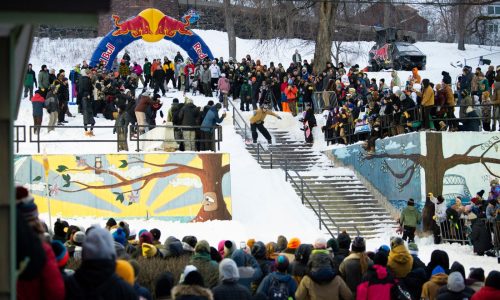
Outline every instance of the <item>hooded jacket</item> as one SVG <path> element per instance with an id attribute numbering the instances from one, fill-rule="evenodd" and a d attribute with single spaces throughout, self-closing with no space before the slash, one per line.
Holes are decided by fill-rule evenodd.
<path id="1" fill-rule="evenodd" d="M 500 289 L 496 289 L 493 287 L 487 286 L 483 286 L 478 292 L 473 295 L 471 299 L 474 300 L 484 300 L 499 299 L 500 297 Z"/>
<path id="2" fill-rule="evenodd" d="M 404 278 L 412 270 L 413 262 L 413 258 L 407 249 L 405 245 L 399 245 L 390 250 L 387 267 L 394 273 L 396 278 Z"/>
<path id="3" fill-rule="evenodd" d="M 357 287 L 362 280 L 363 275 L 361 271 L 361 267 L 360 260 L 361 253 L 352 253 L 346 257 L 340 265 L 339 269 L 340 273 L 352 292 L 355 292 Z M 368 266 L 373 262 L 368 258 Z"/>
<path id="4" fill-rule="evenodd" d="M 448 281 L 446 286 L 439 288 L 437 299 L 440 300 L 453 300 L 458 299 L 456 300 L 470 299 L 475 292 L 474 290 L 470 288 L 465 286 L 463 275 L 459 272 L 452 272 L 448 277 Z"/>
<path id="5" fill-rule="evenodd" d="M 268 296 L 267 295 L 273 281 L 276 280 L 281 283 L 285 283 L 287 285 L 288 289 L 288 294 L 291 298 L 292 297 L 294 296 L 297 289 L 297 284 L 293 278 L 290 275 L 279 272 L 273 272 L 265 277 L 262 281 L 258 288 L 256 293 Z"/>
<path id="6" fill-rule="evenodd" d="M 222 260 L 219 266 L 219 271 L 221 279 L 221 283 L 213 289 L 213 294 L 215 299 L 220 300 L 224 300 L 243 299 L 241 300 L 251 299 L 251 294 L 249 290 L 244 286 L 238 283 L 239 277 L 239 272 L 236 263 L 231 259 L 227 259 Z"/>
<path id="7" fill-rule="evenodd" d="M 369 267 L 368 271 L 361 284 L 357 286 L 356 300 L 364 300 L 377 299 L 384 300 L 384 299 L 391 300 L 391 289 L 395 283 L 393 276 L 389 274 L 386 267 L 379 265 L 374 265 Z"/>
<path id="8" fill-rule="evenodd" d="M 447 284 L 448 276 L 440 266 L 437 266 L 433 271 L 434 275 L 432 275 L 430 280 L 425 283 L 422 288 L 422 292 L 421 297 L 425 300 L 435 300 L 437 296 L 439 288 L 446 285 Z"/>
<path id="9" fill-rule="evenodd" d="M 231 259 L 232 258 L 238 267 L 239 277 L 238 283 L 246 287 L 250 292 L 252 283 L 260 280 L 262 276 L 262 272 L 259 265 L 255 259 L 255 258 L 238 248 L 232 255 Z"/>
<path id="10" fill-rule="evenodd" d="M 218 283 L 219 275 L 218 265 L 215 261 L 211 260 L 210 253 L 200 252 L 194 254 L 190 260 L 189 264 L 194 265 L 199 271 L 204 279 L 205 286 L 212 288 Z"/>
<path id="11" fill-rule="evenodd" d="M 201 126 L 201 131 L 208 132 L 213 132 L 215 128 L 211 128 L 222 122 L 225 116 L 219 117 L 218 114 L 218 110 L 216 106 L 214 104 L 209 110 L 205 116 L 202 122 Z"/>
<path id="12" fill-rule="evenodd" d="M 413 206 L 406 206 L 408 207 L 404 208 L 401 214 L 400 220 L 400 224 L 404 226 L 415 227 L 421 222 L 421 215 L 419 211 Z"/>
<path id="13" fill-rule="evenodd" d="M 176 286 L 172 290 L 171 294 L 173 300 L 214 300 L 213 295 L 210 290 L 197 285 L 187 285 L 181 284 Z"/>

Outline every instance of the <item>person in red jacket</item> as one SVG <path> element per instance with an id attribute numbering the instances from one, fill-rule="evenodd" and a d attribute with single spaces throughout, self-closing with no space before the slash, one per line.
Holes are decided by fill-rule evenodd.
<path id="1" fill-rule="evenodd" d="M 487 277 L 485 282 L 485 286 L 483 287 L 476 293 L 472 296 L 471 300 L 483 300 L 500 299 L 500 272 L 498 271 L 492 270 Z"/>
<path id="2" fill-rule="evenodd" d="M 387 271 L 388 253 L 383 250 L 379 250 L 375 255 L 374 260 L 374 264 L 368 268 L 368 270 L 361 283 L 358 285 L 356 293 L 356 300 L 369 300 L 373 299 L 382 300 L 391 300 L 391 290 L 395 283 L 395 279 L 392 274 Z"/>
<path id="3" fill-rule="evenodd" d="M 17 300 L 35 300 L 39 299 L 62 300 L 65 298 L 65 289 L 64 282 L 53 251 L 51 245 L 42 239 L 45 230 L 41 222 L 38 218 L 38 210 L 33 197 L 26 188 L 19 186 L 16 189 L 16 205 L 19 219 L 17 227 L 17 242 L 18 270 L 19 276 L 16 284 L 17 296 Z"/>

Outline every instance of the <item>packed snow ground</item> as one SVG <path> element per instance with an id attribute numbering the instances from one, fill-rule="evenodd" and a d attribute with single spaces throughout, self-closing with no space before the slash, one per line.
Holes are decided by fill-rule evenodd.
<path id="1" fill-rule="evenodd" d="M 234 132 L 230 111 L 223 124 L 223 141 L 221 151 L 231 153 L 231 182 L 233 221 L 215 221 L 203 223 L 183 223 L 152 220 L 128 220 L 131 227 L 136 230 L 158 228 L 162 231 L 163 239 L 171 235 L 181 238 L 185 235 L 195 235 L 200 239 L 207 239 L 213 246 L 221 239 L 230 239 L 238 242 L 253 238 L 267 242 L 275 240 L 281 234 L 289 238 L 298 236 L 303 242 L 312 243 L 317 237 L 325 235 L 318 228 L 318 223 L 314 214 L 303 206 L 291 186 L 284 182 L 284 173 L 279 170 L 262 170 L 247 151 L 241 137 Z M 49 40 L 44 38 L 35 40 L 32 50 L 30 62 L 37 73 L 43 63 L 56 70 L 65 69 L 68 77 L 71 67 L 85 59 L 89 61 L 91 55 L 100 39 Z M 427 56 L 427 69 L 420 72 L 423 77 L 435 82 L 441 81 L 441 71 L 447 70 L 454 79 L 460 74 L 461 69 L 452 67 L 450 63 L 499 51 L 499 47 L 487 48 L 471 45 L 466 45 L 467 51 L 456 51 L 456 44 L 446 44 L 430 42 L 416 44 Z M 255 59 L 259 58 L 265 65 L 271 61 L 280 62 L 287 66 L 295 49 L 300 49 L 303 59 L 312 59 L 314 43 L 298 40 L 281 40 L 265 41 L 237 39 L 237 60 L 249 53 Z M 472 267 L 483 267 L 486 272 L 499 268 L 495 258 L 473 256 L 472 247 L 453 244 L 433 245 L 432 238 L 417 239 L 421 259 L 425 262 L 429 262 L 432 251 L 436 249 L 446 250 L 450 257 L 450 262 L 459 261 L 468 269 Z M 163 40 L 153 44 L 141 41 L 130 44 L 127 48 L 132 58 L 142 64 L 144 57 L 153 58 L 173 57 L 178 50 L 185 55 L 182 49 L 169 42 Z M 48 153 L 72 154 L 79 153 L 112 153 L 116 151 L 115 143 L 84 144 L 78 143 L 63 143 L 61 144 L 44 144 L 42 149 Z M 341 60 L 348 65 L 359 64 L 362 68 L 366 66 L 367 54 L 373 43 L 369 42 L 344 43 L 343 48 L 349 50 L 341 54 Z M 205 41 L 215 56 L 228 58 L 227 51 L 227 36 L 224 32 L 195 30 Z M 288 117 L 279 122 L 271 118 L 266 119 L 266 126 L 290 130 L 292 135 L 302 140 L 302 132 L 296 119 Z M 48 135 L 44 130 L 42 136 L 54 139 L 85 139 L 82 129 L 58 129 Z M 28 100 L 24 99 L 21 104 L 16 125 L 32 125 L 31 104 Z M 367 250 L 374 250 L 383 244 L 389 244 L 390 237 L 397 235 L 392 228 L 386 230 L 376 238 L 367 241 Z M 325 121 L 318 115 L 318 126 L 315 130 L 315 141 L 314 149 L 319 151 L 326 149 L 319 129 Z M 92 218 L 81 218 L 69 221 L 86 227 L 98 223 L 104 226 L 105 220 Z M 115 139 L 111 129 L 95 129 L 96 139 Z M 173 96 L 182 99 L 181 93 L 170 93 L 162 99 L 164 113 L 169 109 Z M 23 143 L 20 154 L 36 154 L 36 144 Z M 369 73 L 369 77 L 390 79 L 390 71 Z M 196 105 L 203 106 L 209 99 L 202 96 L 190 96 Z M 74 118 L 68 118 L 68 125 L 82 125 L 81 115 Z M 113 126 L 113 122 L 101 118 L 96 120 L 98 125 Z M 487 57 L 496 65 L 500 63 L 499 53 Z M 341 175 L 351 171 L 335 167 L 331 172 Z M 411 72 L 399 72 L 401 80 L 405 80 Z M 468 60 L 469 65 L 476 67 L 478 59 Z M 76 106 L 70 106 L 71 110 L 76 114 Z M 47 124 L 49 118 L 45 117 L 43 124 Z M 162 120 L 158 117 L 157 124 L 161 124 Z M 129 144 L 132 153 L 134 145 Z M 47 221 L 46 214 L 41 217 Z"/>

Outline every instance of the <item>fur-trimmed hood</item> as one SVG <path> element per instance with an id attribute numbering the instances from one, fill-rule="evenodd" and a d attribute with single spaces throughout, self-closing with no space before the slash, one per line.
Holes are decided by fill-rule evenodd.
<path id="1" fill-rule="evenodd" d="M 183 296 L 193 296 L 189 298 L 191 299 L 202 299 L 213 300 L 213 295 L 211 291 L 210 290 L 200 286 L 196 285 L 185 285 L 181 284 L 176 286 L 172 289 L 171 296 L 171 298 L 174 300 L 183 298 Z"/>

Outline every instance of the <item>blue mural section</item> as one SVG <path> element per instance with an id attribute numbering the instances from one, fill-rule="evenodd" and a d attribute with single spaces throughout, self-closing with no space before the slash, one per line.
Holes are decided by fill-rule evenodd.
<path id="1" fill-rule="evenodd" d="M 424 204 L 421 200 L 421 188 L 420 167 L 414 164 L 410 159 L 392 158 L 386 157 L 386 155 L 404 155 L 419 154 L 421 150 L 420 137 L 418 133 L 414 133 L 395 137 L 377 140 L 375 154 L 370 154 L 365 151 L 361 144 L 356 144 L 331 150 L 336 160 L 347 166 L 351 166 L 357 171 L 377 189 L 395 208 L 400 209 L 404 208 L 409 198 L 415 199 L 417 207 L 421 208 Z"/>

